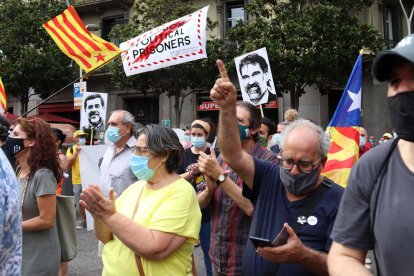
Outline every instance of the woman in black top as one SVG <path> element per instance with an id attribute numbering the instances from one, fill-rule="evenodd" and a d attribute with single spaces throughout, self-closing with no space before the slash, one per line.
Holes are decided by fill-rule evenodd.
<path id="1" fill-rule="evenodd" d="M 206 142 L 213 127 L 212 121 L 208 118 L 203 119 L 195 120 L 191 125 L 191 142 L 192 146 L 184 151 L 184 157 L 178 172 L 180 175 L 192 184 L 198 194 L 206 189 L 205 177 L 199 170 L 198 163 L 197 161 L 201 151 L 209 155 L 210 153 L 210 145 Z M 211 212 L 210 205 L 201 210 L 202 212 L 202 223 L 200 233 L 200 241 L 203 252 L 207 276 L 212 275 L 211 264 L 209 255 L 211 227 L 210 222 Z"/>

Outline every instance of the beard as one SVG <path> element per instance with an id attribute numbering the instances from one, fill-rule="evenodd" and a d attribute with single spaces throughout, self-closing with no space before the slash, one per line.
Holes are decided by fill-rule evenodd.
<path id="1" fill-rule="evenodd" d="M 89 111 L 88 118 L 89 124 L 94 127 L 95 127 L 99 126 L 102 122 L 102 119 L 99 112 L 95 111 L 91 111 L 90 113 Z"/>
<path id="2" fill-rule="evenodd" d="M 262 91 L 258 83 L 256 82 L 251 84 L 250 84 L 246 86 L 246 91 L 248 95 L 251 100 L 260 100 L 263 96 L 265 91 Z"/>

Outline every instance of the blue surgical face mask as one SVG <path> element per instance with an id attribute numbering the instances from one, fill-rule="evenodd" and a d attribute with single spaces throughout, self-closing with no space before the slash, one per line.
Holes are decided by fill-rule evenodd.
<path id="1" fill-rule="evenodd" d="M 82 146 L 86 144 L 86 138 L 85 137 L 81 137 L 80 139 L 79 137 L 79 145 L 81 145 Z"/>
<path id="2" fill-rule="evenodd" d="M 133 154 L 130 161 L 130 165 L 131 169 L 134 174 L 139 180 L 143 180 L 147 181 L 151 180 L 154 175 L 155 171 L 159 166 L 162 163 L 160 162 L 155 169 L 152 169 L 148 167 L 148 162 L 150 158 L 146 156 L 140 156 Z"/>
<path id="3" fill-rule="evenodd" d="M 200 149 L 198 148 L 202 148 L 206 145 L 206 141 L 204 137 L 201 137 L 191 136 L 191 142 L 194 147 Z"/>
<path id="4" fill-rule="evenodd" d="M 105 134 L 110 142 L 114 143 L 118 142 L 121 138 L 121 135 L 119 133 L 119 128 L 111 126 L 109 126 L 105 133 Z"/>
<path id="5" fill-rule="evenodd" d="M 275 140 L 276 144 L 280 145 L 281 141 L 281 137 L 282 137 L 280 133 L 275 133 L 273 137 L 275 137 L 273 139 Z"/>
<path id="6" fill-rule="evenodd" d="M 359 142 L 360 147 L 364 147 L 366 145 L 366 141 L 365 137 L 360 136 L 360 144 Z"/>
<path id="7" fill-rule="evenodd" d="M 239 124 L 238 126 L 239 128 L 240 138 L 243 142 L 243 140 L 247 140 L 249 135 L 249 130 L 248 126 L 243 126 Z"/>
<path id="8" fill-rule="evenodd" d="M 190 142 L 191 140 L 191 139 L 190 135 L 184 135 L 184 140 Z"/>

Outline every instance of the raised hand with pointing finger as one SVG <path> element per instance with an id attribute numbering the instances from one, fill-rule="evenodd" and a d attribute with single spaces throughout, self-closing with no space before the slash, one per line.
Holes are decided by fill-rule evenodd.
<path id="1" fill-rule="evenodd" d="M 221 108 L 235 104 L 237 100 L 237 92 L 236 88 L 230 80 L 228 76 L 226 68 L 224 64 L 221 60 L 217 60 L 217 65 L 221 76 L 216 82 L 214 86 L 210 92 L 210 97 L 212 101 L 221 107 Z"/>

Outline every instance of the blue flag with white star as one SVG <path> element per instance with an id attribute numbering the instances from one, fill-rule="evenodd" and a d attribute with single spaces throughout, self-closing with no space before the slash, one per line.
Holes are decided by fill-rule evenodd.
<path id="1" fill-rule="evenodd" d="M 362 87 L 362 55 L 360 54 L 357 59 L 355 63 L 351 74 L 349 78 L 343 94 L 333 117 L 328 126 L 335 127 L 345 127 L 360 126 L 361 101 Z"/>
<path id="2" fill-rule="evenodd" d="M 344 187 L 345 187 L 352 167 L 359 159 L 359 140 L 360 136 L 359 132 L 360 124 L 361 102 L 362 86 L 362 55 L 360 54 L 355 62 L 354 66 L 334 115 L 328 126 L 328 130 L 331 137 L 331 146 L 328 153 L 328 159 L 323 170 L 323 174 Z"/>

